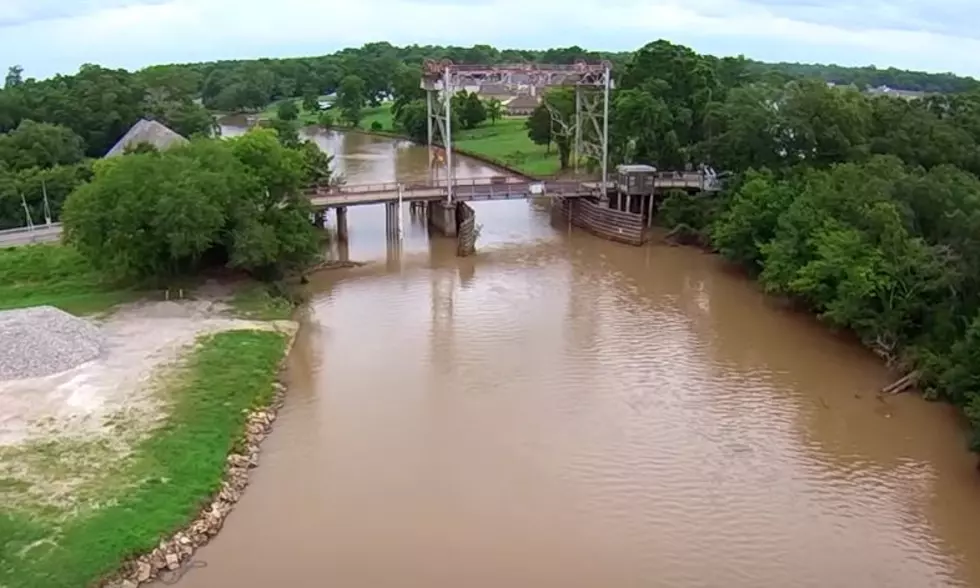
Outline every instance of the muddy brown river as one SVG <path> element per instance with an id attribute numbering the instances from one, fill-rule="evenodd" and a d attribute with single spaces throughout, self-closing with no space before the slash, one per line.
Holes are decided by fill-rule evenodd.
<path id="1" fill-rule="evenodd" d="M 406 240 L 399 249 L 385 246 L 383 207 L 354 208 L 350 215 L 350 258 L 377 261 L 360 269 L 319 275 L 290 364 L 288 399 L 248 491 L 216 540 L 195 556 L 208 566 L 190 570 L 179 583 L 184 588 L 332 587 L 336 588 L 881 587 L 980 586 L 980 483 L 959 422 L 950 408 L 908 395 L 878 399 L 875 392 L 891 378 L 871 354 L 806 317 L 780 308 L 717 259 L 690 249 L 655 245 L 639 248 L 605 242 L 552 221 L 544 203 L 490 202 L 474 205 L 481 233 L 475 258 L 457 259 L 452 241 L 428 236 L 406 211 Z M 370 136 L 317 135 L 351 183 L 425 177 L 425 149 Z M 494 172 L 466 160 L 460 164 L 472 175 Z"/>

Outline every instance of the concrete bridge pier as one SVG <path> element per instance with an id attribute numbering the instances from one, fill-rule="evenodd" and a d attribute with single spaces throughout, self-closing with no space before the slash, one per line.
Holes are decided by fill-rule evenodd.
<path id="1" fill-rule="evenodd" d="M 317 211 L 313 213 L 313 225 L 320 229 L 325 229 L 325 211 Z"/>
<path id="2" fill-rule="evenodd" d="M 465 202 L 458 202 L 456 206 L 456 211 L 455 215 L 457 222 L 457 255 L 460 257 L 465 257 L 475 253 L 475 244 L 477 237 L 477 230 L 475 222 L 475 211 Z"/>
<path id="3" fill-rule="evenodd" d="M 428 207 L 428 216 L 429 226 L 446 237 L 456 237 L 457 233 L 457 227 L 456 208 L 455 204 L 440 201 L 430 203 Z"/>
<path id="4" fill-rule="evenodd" d="M 340 241 L 347 242 L 349 237 L 347 211 L 347 207 L 336 207 L 337 223 L 337 236 Z"/>
<path id="5" fill-rule="evenodd" d="M 400 215 L 401 211 L 398 202 L 390 202 L 385 204 L 386 218 L 386 234 L 389 240 L 398 240 L 400 235 Z"/>

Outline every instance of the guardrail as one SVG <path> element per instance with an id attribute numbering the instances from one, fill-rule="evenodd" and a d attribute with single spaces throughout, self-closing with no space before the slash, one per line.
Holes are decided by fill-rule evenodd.
<path id="1" fill-rule="evenodd" d="M 60 229 L 62 225 L 61 223 L 53 223 L 49 225 L 39 225 L 32 227 L 20 227 L 0 230 L 0 236 L 6 235 L 27 234 L 34 232 L 50 231 L 51 230 Z"/>

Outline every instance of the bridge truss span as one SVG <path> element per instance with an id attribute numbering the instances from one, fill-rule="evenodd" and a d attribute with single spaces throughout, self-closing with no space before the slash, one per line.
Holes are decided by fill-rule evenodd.
<path id="1" fill-rule="evenodd" d="M 453 201 L 455 173 L 453 158 L 452 97 L 461 90 L 491 84 L 506 86 L 516 94 L 521 91 L 540 96 L 551 87 L 573 87 L 575 99 L 574 115 L 571 120 L 543 101 L 551 113 L 553 129 L 573 139 L 573 162 L 577 170 L 580 161 L 584 156 L 598 162 L 602 173 L 602 184 L 608 183 L 609 123 L 610 94 L 613 84 L 610 62 L 589 63 L 581 61 L 568 65 L 530 63 L 489 65 L 469 64 L 455 64 L 448 60 L 426 60 L 423 66 L 422 88 L 426 91 L 430 181 L 440 180 L 439 169 L 445 168 L 444 178 L 450 187 L 447 193 L 447 202 Z"/>

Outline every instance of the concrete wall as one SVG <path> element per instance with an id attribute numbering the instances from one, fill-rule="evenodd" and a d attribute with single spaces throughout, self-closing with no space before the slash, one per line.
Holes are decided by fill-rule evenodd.
<path id="1" fill-rule="evenodd" d="M 442 200 L 437 202 L 429 202 L 427 207 L 428 211 L 428 218 L 429 226 L 436 231 L 444 236 L 451 237 L 455 237 L 457 233 L 456 206 L 452 204 L 447 204 Z"/>
<path id="2" fill-rule="evenodd" d="M 456 206 L 457 236 L 458 243 L 457 248 L 457 255 L 461 257 L 465 257 L 475 253 L 475 242 L 477 237 L 476 233 L 475 212 L 466 202 L 458 202 Z"/>
<path id="3" fill-rule="evenodd" d="M 583 229 L 597 236 L 610 240 L 639 246 L 646 242 L 647 236 L 642 215 L 608 208 L 608 203 L 602 203 L 584 198 L 566 198 L 561 201 L 561 212 L 570 220 L 573 225 Z"/>

